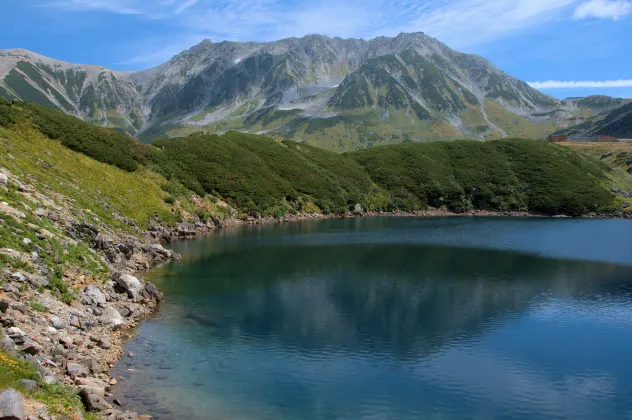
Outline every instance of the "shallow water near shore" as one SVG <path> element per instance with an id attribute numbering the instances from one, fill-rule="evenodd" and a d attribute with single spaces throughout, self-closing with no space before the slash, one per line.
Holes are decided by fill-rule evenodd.
<path id="1" fill-rule="evenodd" d="M 135 356 L 122 358 L 112 373 L 125 378 L 114 391 L 127 409 L 150 414 L 159 419 L 216 419 L 226 420 L 319 419 L 601 418 L 628 418 L 632 417 L 632 224 L 629 220 L 590 220 L 522 218 L 448 218 L 378 217 L 361 219 L 307 221 L 229 229 L 194 240 L 178 242 L 170 247 L 184 255 L 183 261 L 152 270 L 147 277 L 166 293 L 159 314 L 139 327 L 138 334 L 125 348 Z"/>

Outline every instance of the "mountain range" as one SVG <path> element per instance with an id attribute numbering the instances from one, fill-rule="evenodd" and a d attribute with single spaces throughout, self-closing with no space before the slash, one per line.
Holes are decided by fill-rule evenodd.
<path id="1" fill-rule="evenodd" d="M 404 33 L 392 38 L 381 37 L 370 40 L 332 38 L 316 35 L 265 43 L 204 41 L 153 69 L 131 72 L 118 72 L 100 66 L 70 64 L 22 49 L 0 50 L 0 97 L 34 102 L 63 111 L 99 125 L 116 128 L 144 141 L 199 132 L 222 132 L 233 130 L 278 136 L 338 151 L 353 150 L 369 146 L 407 141 L 447 140 L 460 138 L 489 139 L 508 137 L 542 137 L 583 124 L 592 127 L 612 112 L 630 104 L 629 100 L 601 96 L 560 100 L 544 94 L 500 70 L 482 57 L 458 52 L 422 33 Z"/>

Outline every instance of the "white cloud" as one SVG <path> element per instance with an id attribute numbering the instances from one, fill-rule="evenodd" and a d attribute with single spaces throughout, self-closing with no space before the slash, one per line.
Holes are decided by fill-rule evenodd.
<path id="1" fill-rule="evenodd" d="M 572 18 L 581 19 L 593 18 L 618 20 L 626 16 L 632 12 L 632 2 L 627 0 L 590 0 L 579 5 L 576 9 Z"/>
<path id="2" fill-rule="evenodd" d="M 188 0 L 184 2 L 175 10 L 175 13 L 178 14 L 193 6 L 198 3 L 199 0 Z"/>
<path id="3" fill-rule="evenodd" d="M 529 82 L 528 84 L 532 87 L 538 89 L 562 89 L 585 88 L 621 88 L 632 87 L 632 79 L 628 80 L 617 80 L 595 81 L 547 81 Z"/>
<path id="4" fill-rule="evenodd" d="M 40 1 L 44 4 L 60 6 L 72 10 L 100 10 L 117 13 L 136 14 L 145 19 L 161 20 L 170 29 L 150 40 L 141 40 L 133 47 L 135 51 L 146 51 L 127 62 L 151 65 L 170 58 L 174 49 L 183 44 L 182 40 L 210 38 L 214 41 L 230 40 L 239 41 L 267 41 L 315 33 L 331 36 L 369 38 L 381 35 L 392 36 L 402 32 L 424 32 L 457 49 L 465 49 L 515 35 L 555 20 L 574 16 L 621 16 L 632 0 L 475 0 L 308 0 L 58 0 L 54 3 Z M 147 44 L 159 44 L 155 50 L 148 50 Z"/>

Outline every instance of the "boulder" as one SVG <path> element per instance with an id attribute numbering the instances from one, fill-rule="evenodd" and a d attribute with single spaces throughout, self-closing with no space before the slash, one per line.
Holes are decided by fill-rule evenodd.
<path id="1" fill-rule="evenodd" d="M 95 336 L 97 335 L 92 335 L 91 337 L 90 335 L 90 340 L 96 343 L 100 347 L 104 349 L 110 349 L 112 345 L 108 339 L 103 337 Z"/>
<path id="2" fill-rule="evenodd" d="M 6 174 L 2 173 L 0 173 L 0 185 L 8 185 L 8 178 Z"/>
<path id="3" fill-rule="evenodd" d="M 12 339 L 8 337 L 2 337 L 0 340 L 0 349 L 4 350 L 12 354 L 15 350 L 15 345 Z"/>
<path id="4" fill-rule="evenodd" d="M 106 305 L 106 296 L 97 286 L 93 285 L 87 285 L 83 292 L 85 296 L 92 301 L 89 303 L 94 303 L 98 305 Z"/>
<path id="5" fill-rule="evenodd" d="M 149 296 L 159 302 L 163 299 L 163 294 L 153 283 L 147 282 L 145 285 L 145 290 Z"/>
<path id="6" fill-rule="evenodd" d="M 5 420 L 25 420 L 24 405 L 24 399 L 21 393 L 14 389 L 8 389 L 0 394 L 0 419 Z"/>
<path id="7" fill-rule="evenodd" d="M 123 325 L 123 318 L 119 312 L 115 309 L 109 306 L 103 309 L 102 314 L 99 318 L 99 322 L 103 324 L 109 325 L 113 330 L 121 329 Z"/>
<path id="8" fill-rule="evenodd" d="M 65 324 L 62 321 L 58 316 L 52 315 L 49 318 L 49 320 L 53 328 L 55 328 L 57 330 L 61 330 L 66 328 Z"/>
<path id="9" fill-rule="evenodd" d="M 21 351 L 27 354 L 31 355 L 35 355 L 39 354 L 42 350 L 42 347 L 31 339 L 25 341 L 21 348 Z"/>
<path id="10" fill-rule="evenodd" d="M 18 282 L 23 282 L 27 279 L 26 278 L 21 272 L 16 272 L 11 275 L 11 279 Z"/>
<path id="11" fill-rule="evenodd" d="M 37 382 L 33 380 L 26 379 L 22 379 L 18 381 L 24 390 L 33 390 L 37 388 Z"/>
<path id="12" fill-rule="evenodd" d="M 102 395 L 96 390 L 92 388 L 85 388 L 80 391 L 79 395 L 86 408 L 90 411 L 103 411 L 112 407 L 107 403 Z"/>
<path id="13" fill-rule="evenodd" d="M 102 367 L 98 362 L 98 361 L 92 358 L 84 360 L 84 364 L 89 370 L 91 374 L 95 375 L 99 374 L 103 372 L 103 368 Z"/>
<path id="14" fill-rule="evenodd" d="M 131 299 L 138 297 L 142 289 L 142 286 L 139 280 L 135 277 L 129 274 L 115 273 L 112 279 L 118 287 L 126 292 Z"/>
<path id="15" fill-rule="evenodd" d="M 0 312 L 6 312 L 10 306 L 10 302 L 6 300 L 0 300 Z"/>
<path id="16" fill-rule="evenodd" d="M 23 337 L 25 335 L 23 331 L 16 327 L 11 327 L 6 330 L 6 334 L 10 337 L 15 340 L 15 338 L 19 337 Z"/>
<path id="17" fill-rule="evenodd" d="M 82 364 L 75 362 L 68 362 L 67 365 L 67 375 L 77 377 L 87 377 L 89 373 L 87 368 L 82 365 Z"/>

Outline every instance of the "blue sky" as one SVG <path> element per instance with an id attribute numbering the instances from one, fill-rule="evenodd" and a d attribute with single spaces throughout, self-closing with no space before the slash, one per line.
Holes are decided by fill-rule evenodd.
<path id="1" fill-rule="evenodd" d="M 344 37 L 370 38 L 382 35 L 393 36 L 401 32 L 423 31 L 460 51 L 482 55 L 508 73 L 528 82 L 548 93 L 558 97 L 581 96 L 592 94 L 632 97 L 632 0 L 289 0 L 2 0 L 3 14 L 0 48 L 26 48 L 44 55 L 76 63 L 97 64 L 119 70 L 132 70 L 152 67 L 203 40 L 267 41 L 313 33 Z"/>

